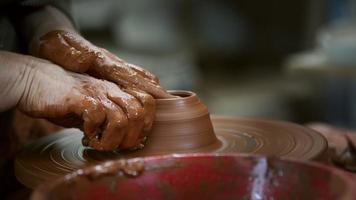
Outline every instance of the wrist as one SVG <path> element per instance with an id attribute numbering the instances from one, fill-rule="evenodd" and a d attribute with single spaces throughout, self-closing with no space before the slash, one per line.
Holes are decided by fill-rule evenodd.
<path id="1" fill-rule="evenodd" d="M 40 41 L 40 37 L 51 31 L 56 30 L 64 30 L 68 31 L 75 32 L 75 29 L 73 25 L 66 15 L 56 8 L 51 6 L 45 6 L 32 12 L 23 17 L 23 19 L 20 24 L 21 30 L 25 39 L 28 43 L 29 51 L 32 55 L 36 55 L 36 50 L 38 47 Z"/>

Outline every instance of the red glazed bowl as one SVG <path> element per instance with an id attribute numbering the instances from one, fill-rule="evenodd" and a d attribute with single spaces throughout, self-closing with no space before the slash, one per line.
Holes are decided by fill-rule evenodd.
<path id="1" fill-rule="evenodd" d="M 75 172 L 53 182 L 42 185 L 32 195 L 32 200 L 63 199 L 94 200 L 99 199 L 113 200 L 118 199 L 178 199 L 275 199 L 356 199 L 356 183 L 352 175 L 337 169 L 319 164 L 246 155 L 189 154 L 191 155 L 177 155 L 150 157 L 128 161 L 133 162 L 140 162 L 144 164 L 144 170 L 141 175 L 134 177 L 125 176 L 122 172 L 118 172 L 114 175 L 92 178 L 82 175 L 83 170 Z M 93 166 L 85 169 L 87 171 L 98 169 L 105 171 L 105 164 Z M 123 162 L 117 160 L 111 162 Z"/>

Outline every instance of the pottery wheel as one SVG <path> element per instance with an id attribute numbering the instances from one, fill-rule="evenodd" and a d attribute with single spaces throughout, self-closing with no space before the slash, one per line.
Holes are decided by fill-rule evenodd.
<path id="1" fill-rule="evenodd" d="M 296 124 L 278 121 L 243 118 L 212 116 L 212 121 L 215 133 L 219 141 L 217 144 L 195 150 L 183 151 L 178 151 L 173 153 L 204 152 L 229 153 L 250 153 L 303 160 L 319 159 L 327 148 L 327 143 L 324 137 L 312 130 Z M 99 152 L 81 145 L 82 134 L 79 130 L 73 129 L 67 129 L 55 134 L 42 138 L 27 146 L 21 151 L 16 160 L 15 165 L 15 173 L 19 181 L 28 187 L 33 188 L 44 181 L 51 180 L 89 164 L 93 164 L 100 161 L 118 158 L 126 158 L 140 156 L 140 151 L 134 152 Z"/>

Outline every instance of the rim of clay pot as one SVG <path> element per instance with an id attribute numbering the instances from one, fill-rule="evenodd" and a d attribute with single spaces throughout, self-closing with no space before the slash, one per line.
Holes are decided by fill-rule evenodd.
<path id="1" fill-rule="evenodd" d="M 168 98 L 164 99 L 156 99 L 157 103 L 157 104 L 164 105 L 169 104 L 173 104 L 171 103 L 177 104 L 177 102 L 185 102 L 183 103 L 195 101 L 197 98 L 197 94 L 191 91 L 183 90 L 168 90 L 169 93 L 177 97 Z"/>
<path id="2" fill-rule="evenodd" d="M 188 117 L 193 119 L 194 118 L 201 117 L 205 115 L 210 117 L 208 109 L 200 100 L 198 96 L 194 92 L 183 90 L 168 90 L 169 93 L 176 96 L 171 98 L 163 99 L 156 99 L 156 109 L 155 122 L 164 121 L 169 121 L 184 120 Z"/>
<path id="3" fill-rule="evenodd" d="M 319 163 L 310 161 L 303 161 L 295 159 L 285 158 L 281 158 L 271 157 L 259 155 L 255 155 L 240 153 L 239 154 L 233 153 L 192 153 L 188 154 L 175 154 L 156 156 L 145 157 L 141 158 L 121 159 L 114 160 L 102 162 L 98 164 L 82 168 L 68 174 L 54 181 L 44 183 L 38 187 L 31 195 L 31 200 L 44 200 L 48 199 L 48 196 L 53 189 L 59 185 L 71 180 L 75 179 L 83 170 L 90 169 L 98 168 L 98 166 L 102 166 L 109 162 L 119 162 L 123 160 L 135 162 L 136 161 L 146 161 L 159 160 L 173 158 L 189 158 L 198 157 L 202 158 L 207 157 L 229 157 L 246 158 L 250 158 L 256 160 L 266 159 L 268 160 L 272 159 L 278 162 L 286 162 L 298 164 L 310 167 L 318 168 L 322 170 L 328 171 L 329 173 L 341 178 L 346 183 L 345 186 L 347 187 L 341 199 L 353 199 L 356 195 L 356 190 L 352 190 L 356 187 L 356 175 L 350 173 L 334 167 Z"/>

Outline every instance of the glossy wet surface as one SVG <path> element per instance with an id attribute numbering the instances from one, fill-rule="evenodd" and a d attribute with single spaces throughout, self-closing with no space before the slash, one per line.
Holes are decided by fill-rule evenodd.
<path id="1" fill-rule="evenodd" d="M 193 154 L 189 155 L 179 155 L 155 157 L 151 157 L 144 159 L 136 159 L 125 161 L 143 163 L 145 169 L 140 175 L 133 177 L 128 177 L 119 170 L 114 174 L 93 178 L 81 172 L 86 171 L 92 171 L 97 174 L 96 170 L 106 171 L 114 165 L 122 166 L 122 160 L 102 164 L 77 171 L 58 180 L 41 186 L 32 196 L 32 200 L 57 199 L 83 199 L 87 200 L 94 199 L 188 199 L 250 199 L 254 200 L 265 199 L 311 199 L 342 199 L 347 200 L 354 199 L 356 183 L 349 175 L 338 169 L 306 162 L 281 160 L 271 158 L 240 155 L 213 155 Z"/>

